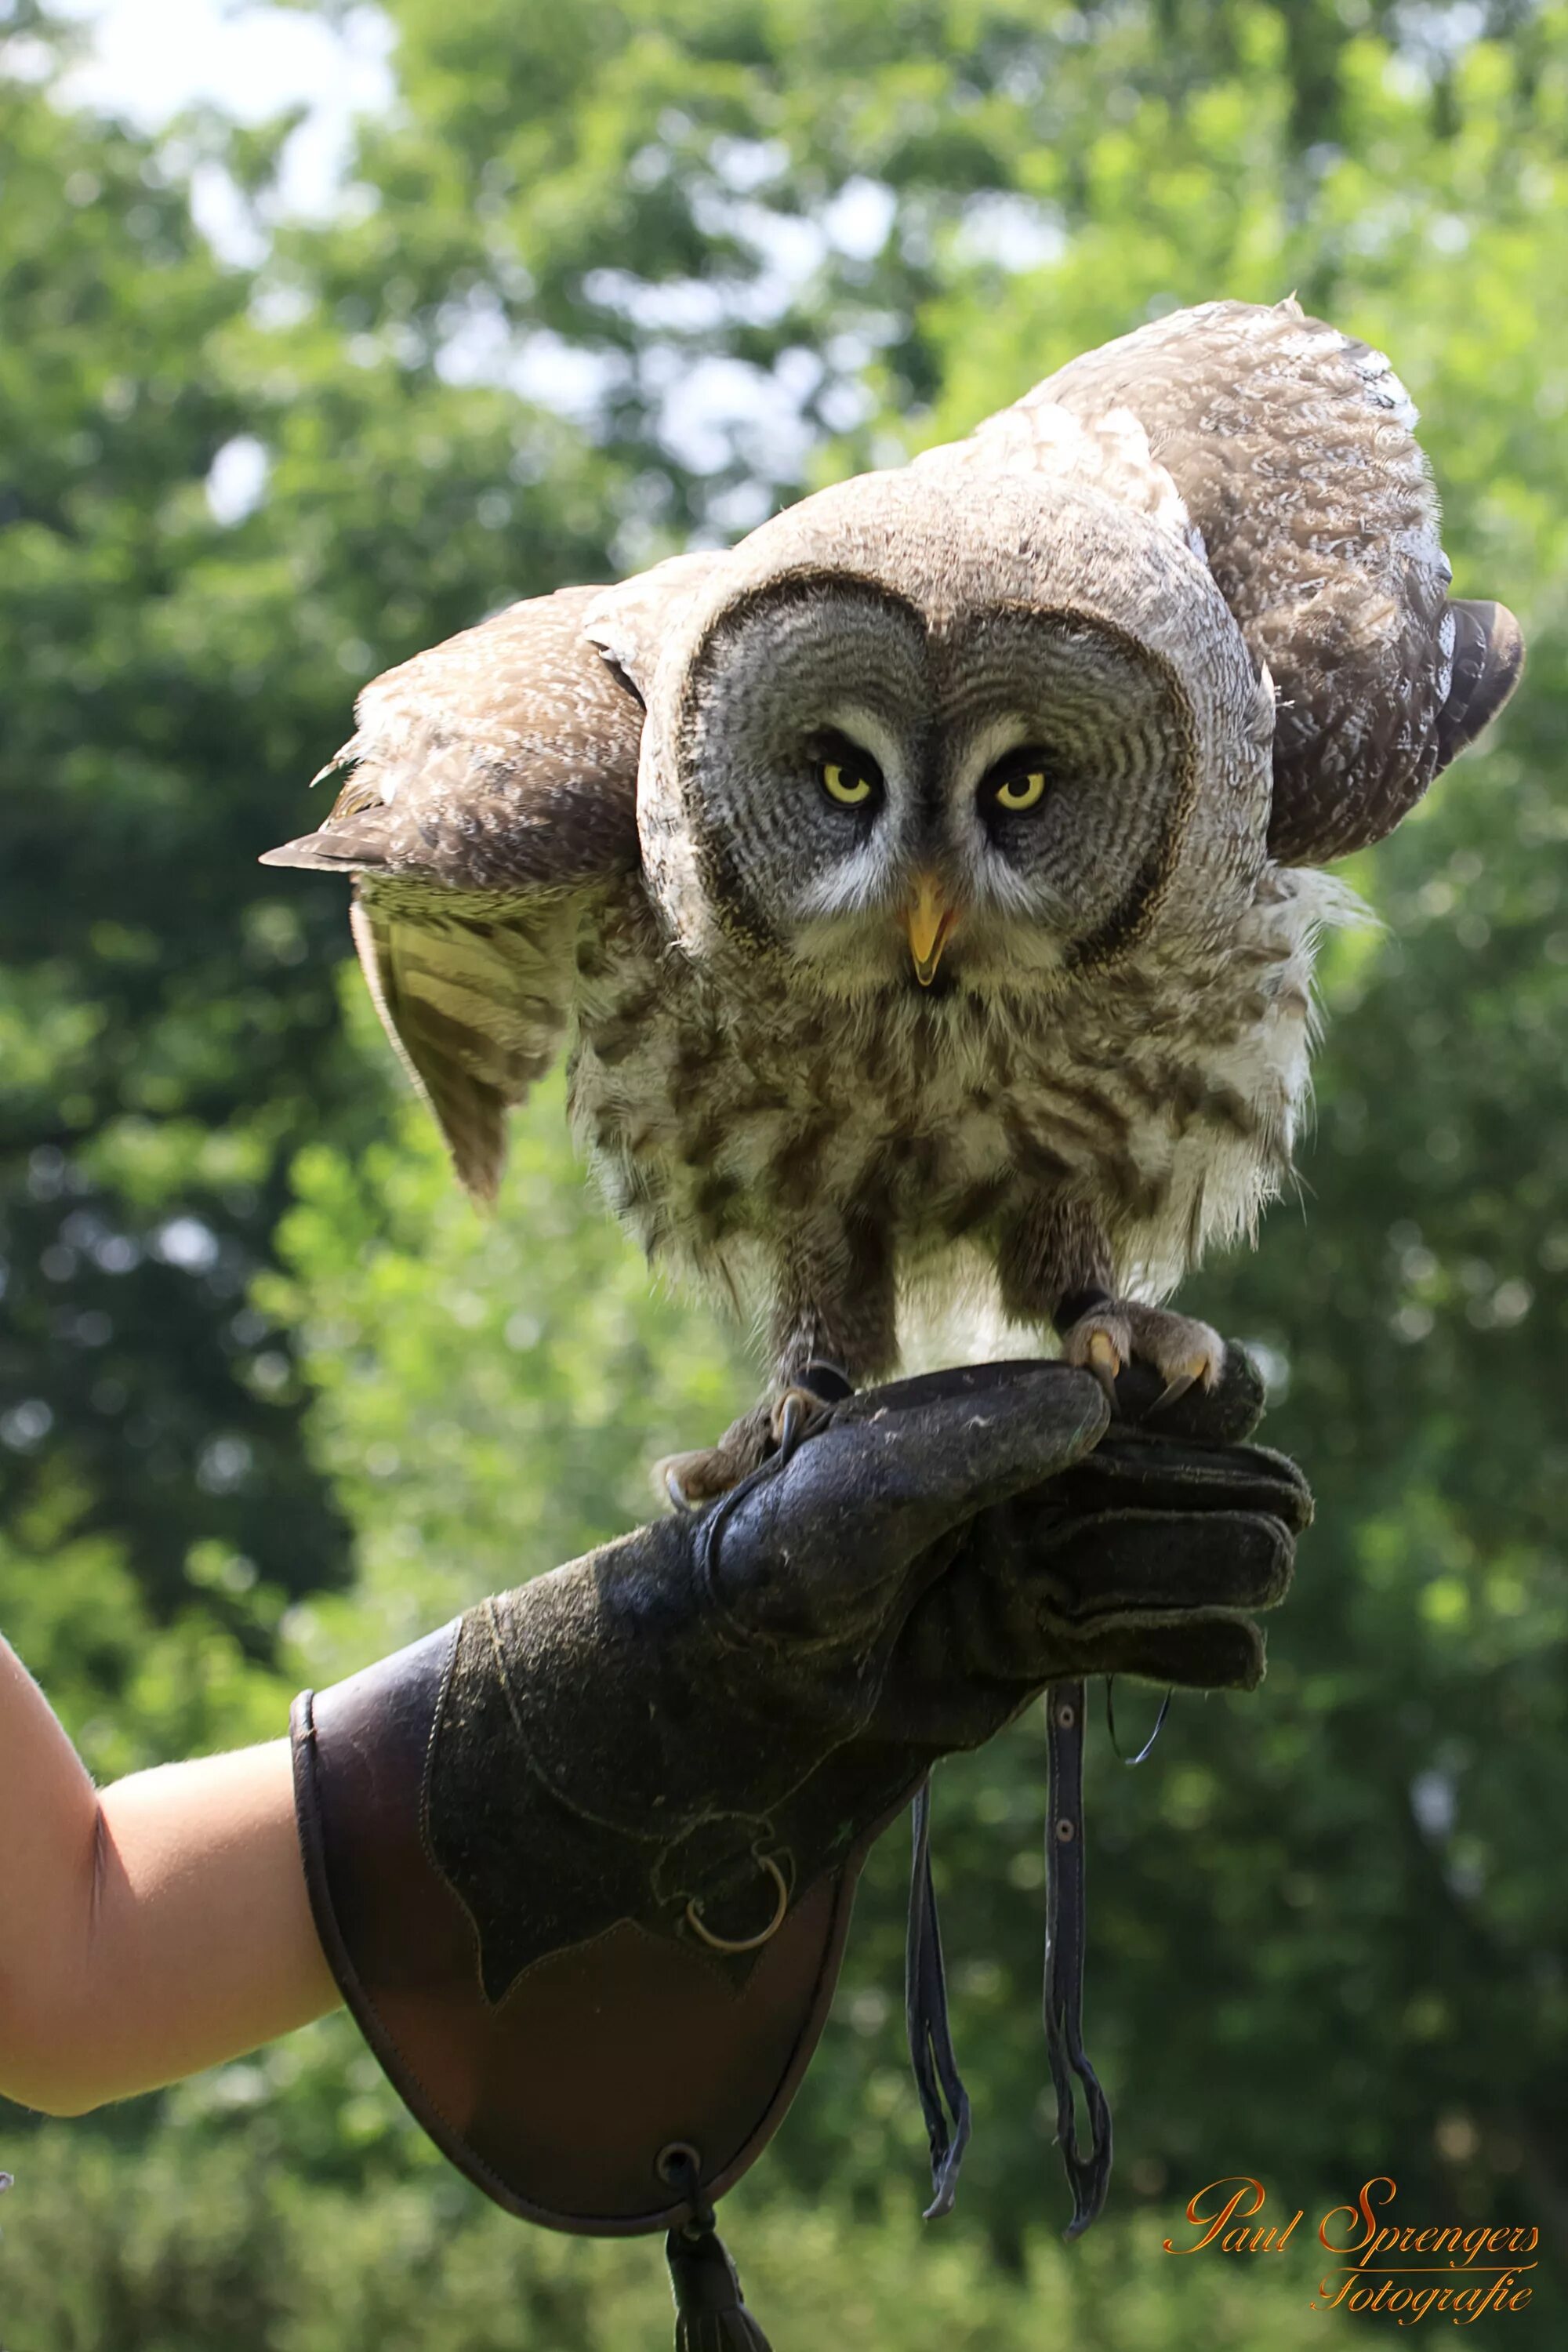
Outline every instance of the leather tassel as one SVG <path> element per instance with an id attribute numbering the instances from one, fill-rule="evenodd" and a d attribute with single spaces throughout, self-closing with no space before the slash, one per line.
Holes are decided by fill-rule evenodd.
<path id="1" fill-rule="evenodd" d="M 767 2337 L 745 2305 L 736 2270 L 710 2218 L 669 2231 L 665 2244 L 677 2311 L 675 2352 L 771 2352 Z"/>

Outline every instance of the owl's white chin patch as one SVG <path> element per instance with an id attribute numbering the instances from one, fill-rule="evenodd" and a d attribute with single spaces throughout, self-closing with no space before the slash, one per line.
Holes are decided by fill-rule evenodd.
<path id="1" fill-rule="evenodd" d="M 965 999 L 1027 995 L 1045 1001 L 1058 994 L 1064 983 L 1064 956 L 1060 943 L 1037 931 L 1022 954 L 1009 935 L 995 936 L 977 929 L 966 940 L 957 933 L 931 982 L 923 987 L 917 977 L 905 925 L 895 916 L 885 919 L 820 920 L 804 925 L 788 942 L 792 968 L 800 984 L 841 1002 L 879 994 L 907 1001 L 912 1009 L 951 1007 Z"/>

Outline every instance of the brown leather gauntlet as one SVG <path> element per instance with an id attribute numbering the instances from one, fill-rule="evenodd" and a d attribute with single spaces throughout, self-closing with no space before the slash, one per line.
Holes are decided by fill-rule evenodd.
<path id="1" fill-rule="evenodd" d="M 400 2095 L 449 2159 L 507 2210 L 550 2227 L 602 2235 L 671 2228 L 688 2203 L 658 2165 L 670 2147 L 696 2149 L 707 2195 L 718 2197 L 749 2167 L 782 2119 L 822 2031 L 840 1965 L 856 1876 L 882 1820 L 870 1824 L 851 1853 L 792 1906 L 742 1982 L 697 1940 L 659 1934 L 628 1917 L 534 1961 L 492 2002 L 485 1990 L 480 1937 L 473 1916 L 434 1858 L 429 1833 L 429 1779 L 443 1703 L 464 1622 L 459 1620 L 325 1692 L 301 1694 L 292 1712 L 298 1820 L 316 1928 L 349 2008 Z"/>

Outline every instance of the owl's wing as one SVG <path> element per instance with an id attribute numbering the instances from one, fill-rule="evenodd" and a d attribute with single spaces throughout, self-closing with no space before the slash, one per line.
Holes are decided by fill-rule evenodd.
<path id="1" fill-rule="evenodd" d="M 974 443 L 1010 465 L 1026 458 L 1031 432 L 1047 436 L 1062 409 L 1085 425 L 1118 414 L 1134 418 L 1201 537 L 1208 565 L 1258 665 L 1267 664 L 1278 693 L 1269 852 L 1285 864 L 1321 864 L 1383 838 L 1507 700 L 1522 668 L 1523 644 L 1515 617 L 1499 604 L 1449 599 L 1451 572 L 1439 542 L 1437 497 L 1414 432 L 1416 413 L 1384 355 L 1302 312 L 1293 298 L 1270 308 L 1222 300 L 1169 316 L 1072 362 L 979 429 Z"/>
<path id="2" fill-rule="evenodd" d="M 638 869 L 636 795 L 642 703 L 583 632 L 585 610 L 602 592 L 590 587 L 521 603 L 375 679 L 358 698 L 356 733 L 330 765 L 353 771 L 321 830 L 272 852 L 261 862 L 354 875 L 353 933 L 371 992 L 392 1041 L 437 1117 L 464 1186 L 481 1198 L 493 1198 L 504 1160 L 504 1118 L 553 1058 L 566 1019 L 577 927 L 587 894 Z"/>

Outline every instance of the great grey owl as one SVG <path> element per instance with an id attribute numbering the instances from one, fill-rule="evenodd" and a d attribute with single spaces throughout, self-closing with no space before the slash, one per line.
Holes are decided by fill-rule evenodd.
<path id="1" fill-rule="evenodd" d="M 894 1366 L 900 1295 L 982 1256 L 1010 1317 L 1060 1329 L 1065 1353 L 1110 1378 L 1134 1353 L 1177 1388 L 1219 1367 L 1215 1333 L 1155 1304 L 1213 1241 L 1247 1232 L 1288 1169 L 1308 1079 L 1314 940 L 1341 894 L 1316 868 L 1387 834 L 1507 698 L 1523 657 L 1517 624 L 1499 604 L 1453 600 L 1413 407 L 1384 356 L 1302 312 L 1292 299 L 1269 309 L 1222 300 L 1164 318 L 1072 362 L 959 443 L 807 497 L 726 551 L 680 556 L 615 588 L 570 590 L 516 604 L 368 686 L 338 765 L 352 772 L 326 824 L 268 861 L 353 874 L 353 931 L 374 1001 L 474 1195 L 495 1193 L 508 1113 L 565 1044 L 572 1117 L 615 1212 L 657 1264 L 765 1309 L 774 1392 L 714 1447 L 674 1465 L 678 1496 L 719 1492 L 770 1449 L 779 1403 L 817 1360 L 859 1381 Z"/>

